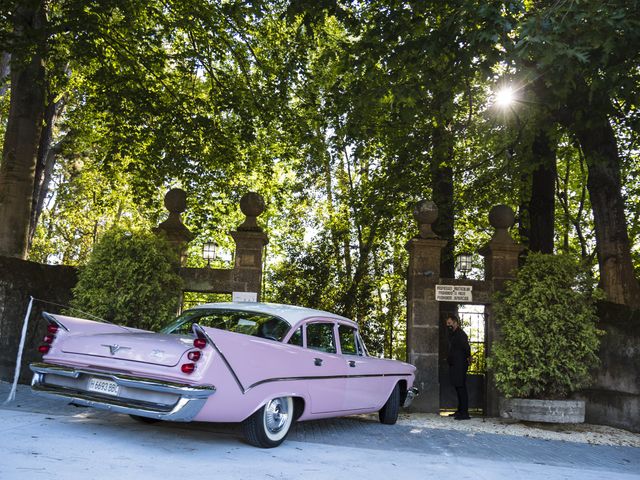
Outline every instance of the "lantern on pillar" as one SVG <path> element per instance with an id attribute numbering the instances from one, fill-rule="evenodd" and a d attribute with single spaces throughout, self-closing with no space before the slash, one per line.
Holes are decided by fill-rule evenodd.
<path id="1" fill-rule="evenodd" d="M 462 275 L 466 280 L 466 275 L 471 271 L 473 267 L 472 263 L 473 259 L 473 255 L 467 252 L 463 252 L 458 255 L 456 259 L 457 269 Z"/>
<path id="2" fill-rule="evenodd" d="M 218 244 L 215 242 L 206 242 L 203 246 L 203 251 L 202 255 L 205 260 L 207 260 L 207 265 L 210 266 L 211 260 L 215 260 L 217 258 L 217 254 Z"/>

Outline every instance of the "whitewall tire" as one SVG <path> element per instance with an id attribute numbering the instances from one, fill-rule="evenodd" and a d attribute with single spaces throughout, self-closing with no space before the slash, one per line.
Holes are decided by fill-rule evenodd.
<path id="1" fill-rule="evenodd" d="M 293 422 L 294 414 L 294 403 L 292 397 L 278 397 L 270 400 L 252 415 L 243 422 L 243 430 L 246 441 L 251 444 L 263 448 L 272 448 L 281 444 L 285 439 Z"/>

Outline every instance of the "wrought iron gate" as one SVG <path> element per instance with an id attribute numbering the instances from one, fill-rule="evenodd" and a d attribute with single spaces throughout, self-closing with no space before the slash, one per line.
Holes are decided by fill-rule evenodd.
<path id="1" fill-rule="evenodd" d="M 472 414 L 485 414 L 486 408 L 486 316 L 483 305 L 464 305 L 459 306 L 457 313 L 463 328 L 468 337 L 472 356 L 472 362 L 467 373 L 467 388 L 469 396 L 469 406 Z M 440 357 L 440 408 L 443 413 L 454 411 L 457 406 L 457 399 L 454 388 L 450 385 L 448 367 L 446 360 L 447 353 L 446 348 L 440 348 L 443 352 Z M 446 341 L 441 343 L 441 347 L 446 346 Z"/>

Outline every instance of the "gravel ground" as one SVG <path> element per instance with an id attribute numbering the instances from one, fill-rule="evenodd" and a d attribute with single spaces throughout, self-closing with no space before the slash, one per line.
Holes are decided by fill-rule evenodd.
<path id="1" fill-rule="evenodd" d="M 521 422 L 510 419 L 477 417 L 464 421 L 457 421 L 452 418 L 431 414 L 412 413 L 412 414 L 400 414 L 398 424 L 423 429 L 430 428 L 463 431 L 471 434 L 480 433 L 488 433 L 518 436 L 551 440 L 558 440 L 599 445 L 625 446 L 640 447 L 640 434 L 634 433 L 621 429 L 601 425 L 583 424 L 550 424 L 527 422 Z"/>

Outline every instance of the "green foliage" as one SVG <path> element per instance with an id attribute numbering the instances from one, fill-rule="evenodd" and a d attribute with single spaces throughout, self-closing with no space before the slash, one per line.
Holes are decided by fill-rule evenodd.
<path id="1" fill-rule="evenodd" d="M 611 118 L 623 158 L 624 192 L 636 267 L 640 270 L 640 192 L 638 152 L 638 1 L 529 1 L 489 2 L 473 0 L 438 2 L 377 0 L 355 2 L 292 0 L 259 2 L 191 0 L 104 2 L 57 0 L 47 4 L 51 29 L 47 64 L 53 97 L 66 97 L 67 108 L 56 126 L 55 141 L 66 139 L 53 178 L 54 190 L 42 215 L 30 258 L 40 262 L 84 263 L 96 240 L 111 226 L 149 228 L 160 221 L 162 193 L 173 186 L 185 188 L 190 199 L 184 222 L 198 236 L 190 246 L 189 266 L 203 266 L 200 244 L 211 239 L 231 250 L 233 243 L 226 233 L 241 222 L 237 201 L 249 188 L 264 195 L 268 208 L 259 219 L 270 238 L 265 261 L 265 299 L 313 306 L 341 313 L 359 321 L 372 351 L 403 359 L 407 256 L 403 245 L 417 230 L 410 214 L 415 200 L 434 197 L 437 172 L 451 172 L 452 199 L 438 199 L 441 215 L 456 218 L 451 248 L 474 251 L 491 236 L 486 214 L 495 203 L 517 205 L 522 197 L 522 177 L 532 169 L 531 140 L 539 123 L 556 123 L 544 110 L 566 104 L 576 77 L 607 91 L 615 101 Z M 587 173 L 580 147 L 566 129 L 557 128 L 556 249 L 595 264 L 596 239 L 590 201 L 586 191 Z M 491 106 L 491 92 L 502 81 L 514 80 L 522 101 L 502 110 Z M 0 137 L 9 103 L 7 94 L 0 98 Z M 548 85 L 546 97 L 532 87 L 532 78 Z M 7 21 L 0 11 L 0 40 Z"/>
<path id="2" fill-rule="evenodd" d="M 601 331 L 596 328 L 595 301 L 601 297 L 600 291 L 594 290 L 588 272 L 567 255 L 550 255 L 530 253 L 514 281 L 508 282 L 505 292 L 497 296 L 494 313 L 496 323 L 501 327 L 501 338 L 494 344 L 492 354 L 488 360 L 489 368 L 494 370 L 496 386 L 506 397 L 539 398 L 563 398 L 573 391 L 588 386 L 591 378 L 590 370 L 598 364 L 597 353 Z"/>
<path id="3" fill-rule="evenodd" d="M 472 343 L 470 346 L 471 350 L 471 354 L 472 360 L 469 366 L 468 372 L 471 374 L 477 373 L 481 374 L 485 374 L 486 370 L 486 358 L 485 343 Z"/>
<path id="4" fill-rule="evenodd" d="M 135 231 L 131 232 L 121 229 L 112 229 L 105 233 L 95 246 L 87 264 L 80 269 L 79 280 L 73 291 L 72 308 L 84 311 L 114 323 L 150 330 L 154 330 L 163 326 L 174 317 L 178 309 L 182 283 L 181 279 L 175 270 L 177 261 L 175 253 L 165 238 L 146 231 Z M 70 310 L 70 314 L 78 313 Z"/>
<path id="5" fill-rule="evenodd" d="M 155 193 L 155 208 L 150 208 L 134 201 L 129 181 L 122 172 L 112 172 L 109 176 L 96 167 L 89 158 L 76 158 L 72 160 L 62 158 L 57 162 L 53 177 L 56 188 L 55 196 L 51 197 L 40 219 L 29 255 L 30 260 L 43 263 L 61 263 L 67 265 L 81 265 L 87 262 L 89 256 L 96 242 L 107 230 L 117 227 L 125 229 L 150 229 L 161 221 L 160 212 L 161 192 Z"/>

